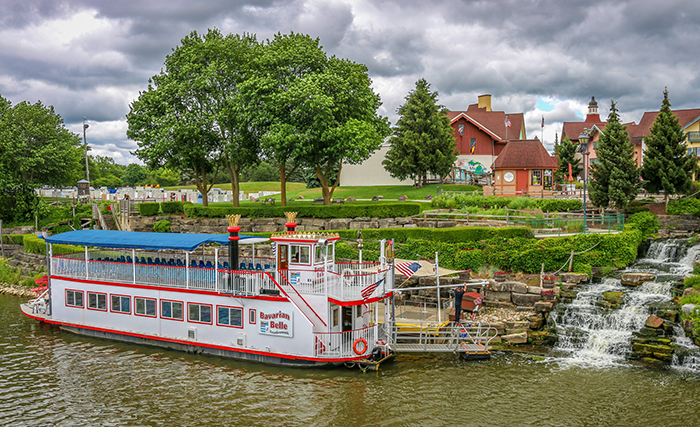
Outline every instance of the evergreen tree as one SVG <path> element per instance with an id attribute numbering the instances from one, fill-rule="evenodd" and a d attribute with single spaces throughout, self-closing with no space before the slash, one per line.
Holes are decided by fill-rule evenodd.
<path id="1" fill-rule="evenodd" d="M 661 109 L 650 131 L 650 135 L 644 138 L 646 149 L 644 153 L 644 160 L 641 170 L 641 175 L 644 180 L 645 188 L 652 193 L 656 193 L 663 189 L 666 204 L 669 195 L 681 193 L 688 189 L 692 182 L 692 175 L 697 167 L 697 159 L 687 153 L 684 144 L 685 137 L 677 118 L 670 109 L 671 104 L 668 98 L 668 90 L 665 89 Z"/>
<path id="2" fill-rule="evenodd" d="M 637 195 L 637 185 L 639 181 L 639 172 L 634 161 L 634 152 L 630 143 L 628 131 L 621 123 L 615 102 L 611 100 L 611 107 L 606 128 L 601 134 L 596 151 L 597 155 L 597 163 L 591 165 L 591 178 L 589 182 L 590 196 L 591 200 L 596 206 L 605 207 L 612 205 L 619 210 L 624 210 L 629 202 Z"/>
<path id="3" fill-rule="evenodd" d="M 554 155 L 559 155 L 559 145 L 558 134 L 559 133 L 555 132 L 554 151 Z"/>
<path id="4" fill-rule="evenodd" d="M 558 147 L 559 163 L 557 173 L 559 176 L 563 177 L 566 182 L 568 182 L 569 170 L 569 163 L 572 167 L 572 176 L 575 178 L 581 174 L 580 160 L 575 157 L 579 146 L 571 142 L 565 135 Z"/>
<path id="5" fill-rule="evenodd" d="M 438 92 L 430 92 L 430 85 L 425 79 L 421 79 L 416 82 L 416 88 L 406 96 L 406 102 L 398 108 L 399 118 L 391 139 L 391 147 L 387 153 L 386 158 L 382 163 L 391 176 L 399 179 L 416 178 L 421 180 L 425 184 L 428 172 L 443 177 L 449 173 L 456 159 L 455 148 L 455 137 L 444 107 L 438 104 Z"/>

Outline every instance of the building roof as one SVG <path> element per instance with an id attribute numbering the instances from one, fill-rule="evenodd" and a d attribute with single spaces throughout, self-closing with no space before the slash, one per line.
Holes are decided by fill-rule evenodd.
<path id="1" fill-rule="evenodd" d="M 592 129 L 594 125 L 598 130 L 604 130 L 607 125 L 607 122 L 564 122 L 562 130 L 562 141 L 565 136 L 572 141 L 578 141 L 579 137 L 584 129 Z"/>
<path id="2" fill-rule="evenodd" d="M 650 135 L 650 130 L 660 112 L 656 111 L 657 112 L 645 112 L 640 120 L 639 124 L 629 129 L 630 138 L 639 138 Z M 694 123 L 700 118 L 700 109 L 686 109 L 682 110 L 671 110 L 677 117 L 682 128 L 685 128 Z"/>
<path id="3" fill-rule="evenodd" d="M 467 111 L 448 111 L 447 115 L 452 124 L 461 117 L 463 117 L 488 134 L 498 142 L 506 142 L 506 128 L 505 124 L 506 116 L 510 120 L 511 126 L 507 131 L 508 136 L 507 140 L 519 140 L 522 131 L 526 136 L 524 125 L 524 113 L 506 113 L 502 111 L 489 111 L 485 108 L 479 108 L 477 103 L 469 106 Z"/>
<path id="4" fill-rule="evenodd" d="M 558 159 L 550 155 L 539 140 L 535 139 L 533 140 L 526 140 L 512 141 L 508 143 L 493 164 L 492 169 L 556 169 L 558 166 Z"/>

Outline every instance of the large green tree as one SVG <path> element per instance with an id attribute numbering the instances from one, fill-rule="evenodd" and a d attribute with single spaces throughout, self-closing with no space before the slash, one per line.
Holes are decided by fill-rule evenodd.
<path id="1" fill-rule="evenodd" d="M 682 193 L 689 188 L 692 182 L 692 176 L 697 167 L 697 159 L 687 153 L 684 143 L 685 137 L 678 120 L 671 110 L 671 105 L 667 95 L 669 90 L 665 89 L 661 109 L 650 131 L 650 135 L 643 138 L 646 145 L 641 172 L 645 188 L 649 191 L 655 193 L 664 190 L 664 199 L 667 204 L 669 195 Z"/>
<path id="2" fill-rule="evenodd" d="M 400 179 L 414 178 L 425 184 L 428 172 L 443 177 L 449 173 L 456 159 L 455 148 L 455 137 L 444 107 L 438 104 L 438 91 L 431 92 L 429 83 L 425 79 L 421 79 L 416 82 L 416 87 L 405 98 L 406 102 L 398 108 L 399 118 L 391 139 L 391 147 L 387 153 L 386 158 L 382 163 L 391 176 Z"/>
<path id="3" fill-rule="evenodd" d="M 389 123 L 376 113 L 381 103 L 379 97 L 373 92 L 366 66 L 348 60 L 327 56 L 317 40 L 305 35 L 293 33 L 289 35 L 279 34 L 265 44 L 262 55 L 256 63 L 257 76 L 242 87 L 247 97 L 248 116 L 251 127 L 258 130 L 267 157 L 276 161 L 280 168 L 281 186 L 284 198 L 286 181 L 297 167 L 310 167 L 320 181 L 325 203 L 329 204 L 339 179 L 343 163 L 358 164 L 365 160 L 380 147 L 382 140 L 389 134 Z"/>
<path id="4" fill-rule="evenodd" d="M 135 163 L 132 163 L 127 166 L 122 178 L 123 184 L 130 187 L 134 187 L 145 184 L 148 176 L 148 171 L 145 167 Z"/>
<path id="5" fill-rule="evenodd" d="M 45 185 L 61 186 L 74 184 L 80 172 L 82 154 L 79 136 L 65 128 L 63 120 L 54 110 L 52 106 L 46 106 L 39 102 L 32 104 L 23 101 L 14 106 L 5 99 L 0 96 L 0 220 L 19 221 L 31 218 L 36 208 L 38 201 L 33 189 Z"/>
<path id="6" fill-rule="evenodd" d="M 639 173 L 634 160 L 634 153 L 626 127 L 621 124 L 615 102 L 611 100 L 611 106 L 606 128 L 601 134 L 596 151 L 597 157 L 597 162 L 591 165 L 591 178 L 589 182 L 590 196 L 591 200 L 596 206 L 605 207 L 612 205 L 619 210 L 624 210 L 627 206 L 628 202 L 634 199 L 638 191 Z"/>
<path id="7" fill-rule="evenodd" d="M 558 147 L 558 152 L 559 160 L 557 174 L 564 178 L 565 182 L 568 182 L 569 172 L 569 165 L 571 165 L 572 171 L 572 177 L 575 178 L 581 174 L 582 170 L 580 164 L 580 159 L 576 158 L 576 154 L 578 150 L 578 145 L 571 142 L 565 135 Z"/>
<path id="8" fill-rule="evenodd" d="M 246 122 L 242 120 L 239 84 L 247 78 L 247 66 L 251 63 L 257 44 L 254 37 L 233 35 L 224 36 L 217 30 L 210 30 L 203 36 L 193 32 L 182 40 L 180 45 L 166 58 L 164 71 L 150 79 L 148 89 L 140 94 L 138 99 L 132 103 L 130 112 L 127 116 L 129 127 L 127 135 L 138 142 L 139 147 L 134 153 L 152 169 L 163 166 L 176 169 L 193 179 L 197 188 L 203 196 L 203 204 L 208 205 L 207 193 L 215 183 L 213 179 L 222 163 L 229 170 L 234 196 L 234 206 L 238 206 L 239 176 L 241 169 L 257 161 L 257 138 Z"/>

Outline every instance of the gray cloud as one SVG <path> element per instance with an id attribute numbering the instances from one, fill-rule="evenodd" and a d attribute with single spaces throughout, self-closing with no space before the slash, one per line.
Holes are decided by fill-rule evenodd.
<path id="1" fill-rule="evenodd" d="M 700 92 L 700 3 L 680 0 L 593 0 L 586 2 L 543 0 L 452 0 L 432 3 L 419 0 L 241 0 L 112 2 L 103 0 L 6 0 L 0 3 L 0 94 L 15 103 L 25 100 L 53 105 L 69 126 L 79 130 L 83 115 L 91 120 L 89 140 L 94 152 L 125 162 L 134 160 L 127 152 L 136 146 L 125 137 L 127 108 L 153 75 L 158 73 L 166 57 L 193 29 L 201 33 L 215 27 L 226 33 L 254 32 L 261 41 L 278 33 L 299 32 L 318 37 L 327 52 L 368 65 L 374 88 L 383 97 L 380 112 L 396 122 L 396 110 L 417 79 L 425 77 L 440 94 L 440 102 L 452 110 L 465 110 L 481 93 L 493 94 L 493 109 L 525 113 L 529 136 L 540 135 L 541 114 L 546 115 L 545 142 L 552 142 L 561 121 L 577 120 L 593 94 L 599 102 L 601 118 L 606 118 L 611 99 L 615 99 L 624 121 L 638 121 L 644 111 L 659 110 L 664 87 L 668 86 L 674 108 L 696 108 Z M 539 98 L 559 100 L 552 111 L 540 112 L 535 106 Z"/>

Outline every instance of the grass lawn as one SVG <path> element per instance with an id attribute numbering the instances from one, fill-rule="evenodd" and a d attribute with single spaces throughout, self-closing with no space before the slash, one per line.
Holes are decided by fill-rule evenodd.
<path id="1" fill-rule="evenodd" d="M 396 201 L 400 196 L 405 195 L 411 200 L 424 200 L 427 195 L 437 196 L 437 186 L 443 191 L 481 191 L 480 187 L 466 185 L 444 184 L 440 185 L 433 184 L 417 189 L 410 185 L 402 186 L 377 186 L 355 187 L 337 187 L 333 194 L 333 198 L 343 198 L 354 197 L 358 199 L 371 199 L 375 196 L 383 195 L 383 201 Z M 309 201 L 323 196 L 321 188 L 307 189 L 304 183 L 287 183 L 287 198 L 297 199 L 302 195 L 304 201 Z M 246 194 L 261 191 L 280 191 L 280 182 L 244 182 L 240 187 Z M 231 190 L 231 184 L 218 184 L 214 186 L 225 190 Z M 168 187 L 167 190 L 175 190 L 179 188 L 186 188 L 195 189 L 193 185 L 183 187 Z M 280 201 L 280 194 L 270 196 Z M 245 206 L 250 202 L 242 202 L 241 206 Z"/>

